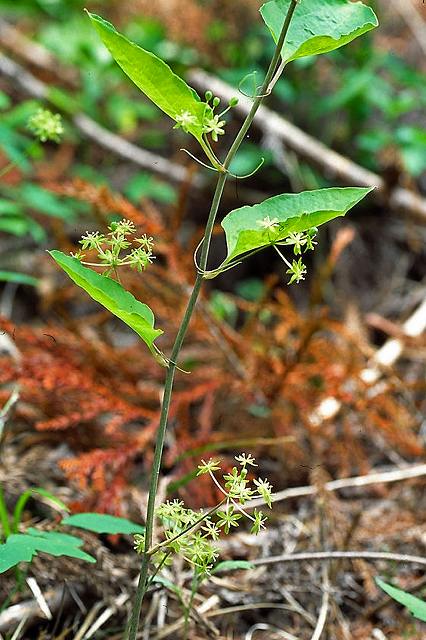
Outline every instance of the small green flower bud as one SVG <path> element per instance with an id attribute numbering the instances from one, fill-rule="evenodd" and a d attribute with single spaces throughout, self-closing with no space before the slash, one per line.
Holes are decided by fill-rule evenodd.
<path id="1" fill-rule="evenodd" d="M 213 107 L 215 108 L 219 105 L 221 101 L 219 97 L 215 97 L 213 100 Z"/>
<path id="2" fill-rule="evenodd" d="M 35 136 L 37 138 L 43 143 L 49 141 L 60 142 L 61 138 L 64 132 L 64 129 L 62 123 L 60 114 L 54 114 L 49 110 L 39 108 L 29 119 L 27 126 Z"/>
<path id="3" fill-rule="evenodd" d="M 239 101 L 240 100 L 236 97 L 232 97 L 229 102 L 229 106 L 232 108 L 238 105 Z"/>
<path id="4" fill-rule="evenodd" d="M 212 100 L 213 95 L 211 91 L 209 90 L 205 92 L 205 96 L 206 102 L 210 102 L 211 98 Z"/>

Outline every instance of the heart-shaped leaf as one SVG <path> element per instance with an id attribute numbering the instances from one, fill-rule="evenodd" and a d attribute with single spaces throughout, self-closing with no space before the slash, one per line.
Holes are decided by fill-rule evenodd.
<path id="1" fill-rule="evenodd" d="M 380 588 L 388 594 L 392 598 L 407 608 L 412 614 L 416 618 L 426 623 L 426 601 L 420 599 L 404 591 L 386 583 L 379 578 L 375 578 L 376 582 Z"/>
<path id="2" fill-rule="evenodd" d="M 363 34 L 378 26 L 378 20 L 373 10 L 361 2 L 352 2 L 345 0 L 304 0 L 296 6 L 282 53 L 283 61 L 288 62 L 302 57 L 329 52 L 346 44 Z M 260 12 L 274 39 L 277 43 L 291 0 L 272 0 L 261 7 Z"/>
<path id="3" fill-rule="evenodd" d="M 68 517 L 62 520 L 61 524 L 80 528 L 102 534 L 136 534 L 134 533 L 144 534 L 145 528 L 127 519 L 119 517 L 112 516 L 108 514 L 88 513 L 80 513 Z"/>
<path id="4" fill-rule="evenodd" d="M 113 25 L 97 15 L 88 13 L 92 22 L 114 59 L 122 69 L 143 93 L 164 112 L 177 122 L 179 117 L 186 113 L 188 123 L 185 129 L 199 140 L 202 140 L 204 114 L 212 110 L 207 104 L 201 101 L 197 93 L 178 76 L 170 68 L 166 63 L 155 55 L 132 42 L 117 31 Z"/>
<path id="5" fill-rule="evenodd" d="M 222 221 L 227 243 L 227 256 L 221 267 L 225 266 L 233 259 L 243 254 L 259 248 L 268 246 L 283 240 L 291 233 L 302 232 L 344 215 L 370 192 L 372 188 L 349 187 L 345 188 L 330 188 L 304 192 L 296 194 L 284 194 L 272 197 L 259 204 L 244 207 L 231 211 Z"/>
<path id="6" fill-rule="evenodd" d="M 127 291 L 116 281 L 108 277 L 99 274 L 91 269 L 84 266 L 76 259 L 61 252 L 54 250 L 49 253 L 57 263 L 77 285 L 84 289 L 90 296 L 135 331 L 147 345 L 153 355 L 159 360 L 159 352 L 153 341 L 164 332 L 154 328 L 155 321 L 153 312 L 147 305 L 137 300 L 131 293 Z"/>
<path id="7" fill-rule="evenodd" d="M 5 544 L 0 545 L 0 573 L 4 572 L 22 562 L 31 562 L 34 556 L 41 552 L 49 554 L 57 557 L 61 556 L 65 556 L 83 560 L 92 563 L 97 562 L 94 558 L 80 549 L 84 542 L 79 538 L 52 531 L 40 531 L 31 527 L 26 534 L 13 534 L 8 537 Z"/>

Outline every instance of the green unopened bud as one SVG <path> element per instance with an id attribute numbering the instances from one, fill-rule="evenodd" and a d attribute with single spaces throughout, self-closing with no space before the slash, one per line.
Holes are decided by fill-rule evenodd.
<path id="1" fill-rule="evenodd" d="M 231 108 L 237 106 L 239 102 L 239 99 L 236 97 L 230 98 L 229 105 Z"/>
<path id="2" fill-rule="evenodd" d="M 218 106 L 219 105 L 221 101 L 219 97 L 215 97 L 213 100 L 213 106 L 214 108 Z"/>
<path id="3" fill-rule="evenodd" d="M 205 92 L 205 96 L 206 102 L 210 102 L 211 98 L 212 100 L 213 95 L 211 91 L 209 90 Z"/>

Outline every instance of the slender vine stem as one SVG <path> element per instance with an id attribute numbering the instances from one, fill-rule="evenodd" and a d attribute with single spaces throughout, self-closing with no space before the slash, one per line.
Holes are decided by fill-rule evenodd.
<path id="1" fill-rule="evenodd" d="M 146 520 L 145 543 L 137 589 L 128 630 L 128 640 L 136 640 L 142 603 L 147 588 L 151 546 L 153 538 L 155 514 L 155 505 L 167 424 L 177 360 L 200 292 L 203 281 L 203 273 L 198 273 L 180 326 L 175 340 L 170 358 L 170 363 L 166 373 L 160 421 L 156 439 L 154 459 L 151 473 Z M 200 268 L 201 272 L 206 270 L 213 229 L 228 175 L 228 170 L 231 163 L 243 141 L 265 96 L 270 94 L 272 81 L 276 82 L 276 72 L 281 60 L 281 52 L 284 45 L 293 15 L 299 0 L 292 0 L 289 7 L 274 53 L 259 94 L 254 100 L 251 108 L 225 158 L 216 186 L 205 230 L 200 261 Z"/>

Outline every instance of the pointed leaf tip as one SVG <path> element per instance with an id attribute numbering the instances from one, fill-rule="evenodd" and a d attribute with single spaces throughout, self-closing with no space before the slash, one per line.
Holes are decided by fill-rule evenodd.
<path id="1" fill-rule="evenodd" d="M 68 517 L 62 520 L 61 524 L 76 527 L 97 533 L 104 534 L 133 534 L 137 533 L 142 534 L 145 532 L 145 528 L 127 519 L 106 514 L 92 513 L 80 513 Z"/>
<path id="2" fill-rule="evenodd" d="M 113 24 L 94 14 L 88 13 L 89 17 L 102 40 L 116 62 L 140 90 L 159 108 L 176 122 L 182 122 L 182 115 L 186 121 L 185 130 L 201 141 L 202 139 L 205 113 L 212 110 L 208 105 L 201 101 L 195 90 L 190 87 L 184 80 L 174 73 L 170 67 L 160 58 L 131 41 L 117 31 Z"/>
<path id="3" fill-rule="evenodd" d="M 116 281 L 106 276 L 101 275 L 93 270 L 82 265 L 78 260 L 59 251 L 54 250 L 48 252 L 56 262 L 78 286 L 85 290 L 91 298 L 100 304 L 130 327 L 146 344 L 156 359 L 158 359 L 158 350 L 154 343 L 156 338 L 162 335 L 163 331 L 154 327 L 155 319 L 152 310 L 145 304 L 136 299 L 131 293 L 126 290 Z"/>
<path id="4" fill-rule="evenodd" d="M 375 580 L 378 586 L 393 599 L 408 609 L 414 617 L 426 623 L 426 601 L 423 600 L 403 590 L 388 584 L 376 576 Z"/>
<path id="5" fill-rule="evenodd" d="M 259 204 L 251 206 L 245 206 L 230 212 L 221 222 L 225 232 L 227 247 L 227 257 L 220 267 L 225 267 L 230 261 L 250 251 L 284 240 L 291 233 L 303 232 L 313 227 L 317 227 L 338 217 L 343 216 L 372 190 L 372 187 L 347 187 L 322 189 L 294 194 L 284 194 L 272 197 Z M 273 227 L 264 224 L 266 220 L 274 221 Z"/>

